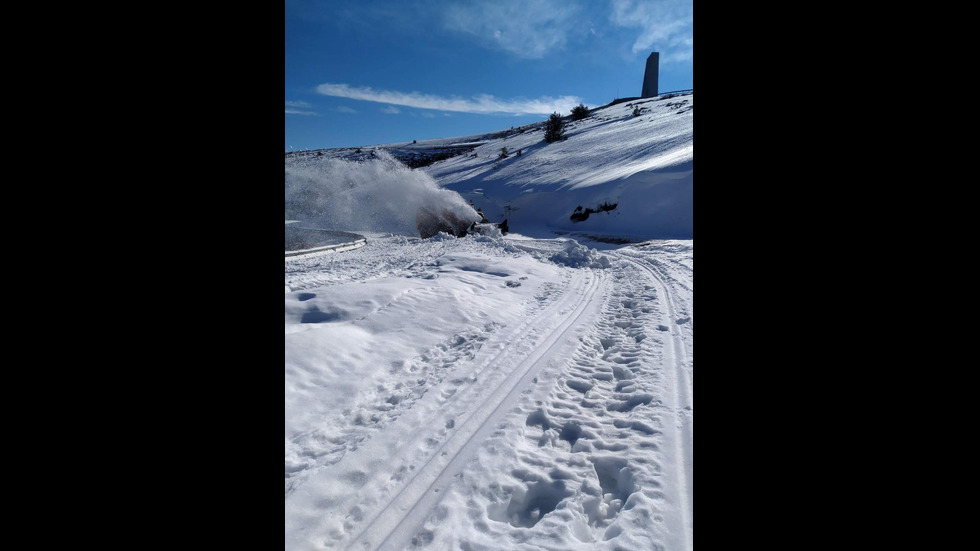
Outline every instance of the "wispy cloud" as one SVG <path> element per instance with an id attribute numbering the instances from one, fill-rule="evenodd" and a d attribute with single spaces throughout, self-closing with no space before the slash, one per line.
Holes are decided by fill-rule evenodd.
<path id="1" fill-rule="evenodd" d="M 310 104 L 302 101 L 287 101 L 285 103 L 285 114 L 304 115 L 316 115 L 316 112 L 305 110 L 312 107 Z"/>
<path id="2" fill-rule="evenodd" d="M 339 106 L 334 109 L 338 112 L 339 112 L 347 114 L 354 114 L 358 113 L 358 111 L 354 109 L 347 106 Z"/>
<path id="3" fill-rule="evenodd" d="M 509 114 L 549 114 L 553 112 L 566 113 L 583 100 L 574 96 L 562 96 L 557 98 L 545 97 L 534 99 L 500 99 L 491 95 L 481 94 L 468 99 L 455 97 L 450 98 L 414 92 L 404 92 L 381 90 L 375 90 L 369 87 L 353 87 L 347 84 L 336 84 L 327 83 L 317 86 L 317 92 L 324 95 L 417 108 L 443 111 L 488 114 L 502 113 Z"/>
<path id="4" fill-rule="evenodd" d="M 486 45 L 504 50 L 518 57 L 537 59 L 564 47 L 567 42 L 569 33 L 574 29 L 573 20 L 581 9 L 577 4 L 563 0 L 496 0 L 489 2 L 446 6 L 442 13 L 443 26 L 449 30 L 474 35 Z"/>
<path id="5" fill-rule="evenodd" d="M 396 114 L 401 113 L 399 109 L 393 106 L 389 105 L 382 110 L 383 113 L 388 114 Z"/>
<path id="6" fill-rule="evenodd" d="M 622 27 L 640 27 L 640 34 L 632 45 L 632 53 L 647 52 L 654 48 L 660 50 L 660 62 L 693 61 L 693 0 L 664 0 L 656 2 L 629 0 L 613 0 L 610 21 Z"/>

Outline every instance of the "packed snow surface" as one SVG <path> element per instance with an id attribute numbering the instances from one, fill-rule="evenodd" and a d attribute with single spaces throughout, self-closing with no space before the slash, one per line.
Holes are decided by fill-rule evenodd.
<path id="1" fill-rule="evenodd" d="M 306 156 L 286 156 L 286 226 L 358 234 L 357 248 L 299 251 L 285 259 L 285 549 L 291 550 L 343 549 L 362 550 L 691 550 L 693 544 L 693 94 L 611 105 L 571 124 L 565 141 L 545 144 L 540 127 L 524 127 L 494 134 L 353 150 L 325 150 Z M 420 205 L 473 217 L 472 200 L 494 222 L 508 217 L 511 231 L 418 239 L 413 216 Z M 440 156 L 437 162 L 411 171 L 397 160 L 421 152 Z M 578 223 L 569 217 L 580 205 L 594 212 Z M 316 233 L 302 243 L 320 244 Z"/>
<path id="2" fill-rule="evenodd" d="M 571 240 L 473 236 L 424 240 L 376 235 L 358 250 L 287 258 L 285 277 L 285 536 L 287 549 L 689 549 L 693 543 L 693 241 L 653 241 L 601 252 Z"/>

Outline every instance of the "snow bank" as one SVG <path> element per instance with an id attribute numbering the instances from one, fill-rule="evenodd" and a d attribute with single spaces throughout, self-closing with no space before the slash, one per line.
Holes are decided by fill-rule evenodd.
<path id="1" fill-rule="evenodd" d="M 365 427 L 379 427 L 393 420 L 389 413 L 396 405 L 413 403 L 438 382 L 447 378 L 455 364 L 469 357 L 490 334 L 525 317 L 553 282 L 562 280 L 561 267 L 539 262 L 526 252 L 489 235 L 461 238 L 441 234 L 428 240 L 411 240 L 396 236 L 370 240 L 365 247 L 339 255 L 325 255 L 286 259 L 285 302 L 285 448 L 287 494 L 312 471 L 339 460 L 365 436 Z M 351 408 L 351 402 L 372 405 Z"/>
<path id="2" fill-rule="evenodd" d="M 519 234 L 510 238 L 503 236 L 499 228 L 487 225 L 480 228 L 480 232 L 475 232 L 464 238 L 474 242 L 493 246 L 501 254 L 514 254 L 518 255 L 527 254 L 539 261 L 547 261 L 562 267 L 603 269 L 610 267 L 610 262 L 607 257 L 595 249 L 583 245 L 572 239 L 538 240 L 528 241 L 525 236 Z M 448 234 L 440 233 L 438 238 L 445 239 L 456 239 Z"/>
<path id="3" fill-rule="evenodd" d="M 610 263 L 607 257 L 600 254 L 597 250 L 584 246 L 573 240 L 568 241 L 565 249 L 554 254 L 549 257 L 550 261 L 556 264 L 577 268 L 585 267 L 596 268 L 608 268 Z"/>

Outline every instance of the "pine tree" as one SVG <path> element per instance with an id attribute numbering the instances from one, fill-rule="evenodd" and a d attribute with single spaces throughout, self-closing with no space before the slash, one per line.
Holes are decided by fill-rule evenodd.
<path id="1" fill-rule="evenodd" d="M 560 115 L 556 112 L 551 114 L 545 129 L 544 140 L 549 143 L 561 140 L 565 132 L 564 123 Z"/>

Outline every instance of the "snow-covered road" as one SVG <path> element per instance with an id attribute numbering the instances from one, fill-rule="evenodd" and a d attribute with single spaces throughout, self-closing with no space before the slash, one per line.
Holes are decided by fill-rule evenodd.
<path id="1" fill-rule="evenodd" d="M 422 240 L 374 234 L 360 250 L 285 258 L 285 549 L 691 549 L 693 545 L 693 241 L 656 241 L 599 252 L 570 240 L 488 236 Z"/>

